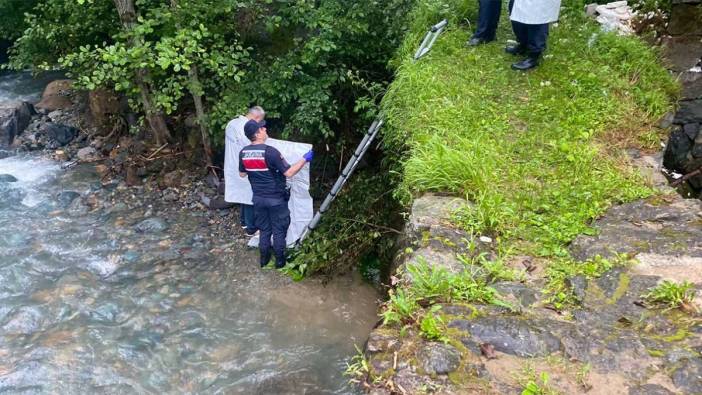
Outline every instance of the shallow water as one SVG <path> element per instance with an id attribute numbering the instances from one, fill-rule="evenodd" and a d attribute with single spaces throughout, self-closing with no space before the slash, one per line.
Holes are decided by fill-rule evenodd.
<path id="1" fill-rule="evenodd" d="M 18 182 L 0 184 L 0 393 L 147 393 L 324 394 L 353 393 L 342 374 L 346 363 L 365 339 L 376 320 L 376 291 L 355 276 L 335 279 L 326 284 L 316 279 L 296 284 L 279 272 L 257 268 L 257 251 L 248 250 L 240 240 L 221 240 L 209 233 L 206 216 L 196 211 L 173 211 L 169 214 L 152 207 L 117 203 L 93 211 L 58 194 L 63 191 L 75 191 L 84 196 L 100 186 L 91 166 L 64 170 L 54 162 L 30 156 L 18 156 L 0 160 L 0 174 L 13 174 Z M 167 221 L 169 228 L 163 232 L 137 233 L 134 226 L 152 212 Z"/>

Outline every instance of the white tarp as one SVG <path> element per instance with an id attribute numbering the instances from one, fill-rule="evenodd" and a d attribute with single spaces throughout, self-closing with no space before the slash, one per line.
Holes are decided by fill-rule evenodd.
<path id="1" fill-rule="evenodd" d="M 248 178 L 239 176 L 238 160 L 240 151 L 246 146 L 250 144 L 244 133 L 244 126 L 248 120 L 245 116 L 240 116 L 229 123 L 226 128 L 225 155 L 224 173 L 225 177 L 225 200 L 231 203 L 252 204 L 252 191 Z M 286 241 L 289 246 L 293 245 L 300 237 L 306 227 L 313 218 L 313 201 L 309 191 L 309 166 L 304 166 L 302 170 L 291 179 L 288 179 L 288 184 L 291 188 L 291 197 L 289 203 L 289 207 L 291 215 L 291 224 L 288 230 Z M 312 145 L 268 138 L 266 144 L 278 149 L 288 163 L 293 164 L 302 159 L 304 154 L 312 149 Z M 258 238 L 254 236 L 249 243 L 249 246 L 258 246 Z"/>

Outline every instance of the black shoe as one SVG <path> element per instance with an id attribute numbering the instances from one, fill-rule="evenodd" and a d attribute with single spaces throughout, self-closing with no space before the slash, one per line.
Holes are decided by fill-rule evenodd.
<path id="1" fill-rule="evenodd" d="M 475 37 L 471 37 L 466 44 L 468 46 L 478 46 L 482 44 L 488 43 L 489 42 L 493 40 L 487 40 L 483 38 Z"/>
<path id="2" fill-rule="evenodd" d="M 511 69 L 522 71 L 526 71 L 534 68 L 538 66 L 539 62 L 539 58 L 537 57 L 529 57 L 519 62 L 517 62 L 511 65 Z"/>
<path id="3" fill-rule="evenodd" d="M 505 47 L 505 52 L 512 55 L 526 55 L 526 49 L 524 46 L 518 45 L 509 45 Z"/>
<path id="4" fill-rule="evenodd" d="M 286 265 L 286 263 L 279 264 L 281 263 L 276 263 L 275 268 L 277 269 L 281 269 L 285 267 Z"/>

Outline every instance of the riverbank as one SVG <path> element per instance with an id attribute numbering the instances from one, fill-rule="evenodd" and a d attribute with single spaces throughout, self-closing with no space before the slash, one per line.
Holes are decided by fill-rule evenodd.
<path id="1" fill-rule="evenodd" d="M 211 209 L 202 204 L 201 193 L 213 198 L 218 195 L 215 185 L 209 185 L 204 173 L 188 163 L 186 149 L 148 146 L 127 136 L 98 131 L 91 124 L 87 96 L 57 88 L 55 98 L 44 97 L 43 103 L 64 104 L 64 108 L 40 108 L 26 119 L 26 126 L 0 160 L 0 315 L 0 391 L 27 391 L 177 393 L 227 392 L 236 393 L 352 393 L 342 369 L 376 322 L 378 293 L 356 274 L 297 282 L 275 270 L 260 270 L 256 251 L 246 247 L 247 238 L 239 227 L 236 208 Z M 0 96 L 15 97 L 22 86 L 10 92 L 0 90 Z M 130 167 L 138 170 L 129 181 Z M 126 152 L 139 159 L 126 159 Z"/>
<path id="2" fill-rule="evenodd" d="M 543 66 L 525 75 L 508 70 L 512 58 L 503 52 L 503 42 L 467 49 L 468 27 L 456 28 L 462 16 L 476 12 L 456 3 L 445 10 L 427 9 L 417 11 L 418 24 L 427 26 L 445 16 L 455 22 L 426 58 L 412 63 L 409 42 L 398 56 L 398 75 L 383 103 L 388 128 L 383 136 L 387 151 L 395 155 L 399 186 L 395 193 L 412 206 L 403 247 L 389 300 L 381 311 L 385 322 L 371 334 L 364 353 L 349 370 L 373 394 L 430 392 L 447 393 L 695 393 L 700 392 L 700 299 L 701 280 L 688 275 L 702 267 L 699 242 L 702 231 L 699 200 L 685 200 L 673 192 L 660 172 L 661 146 L 669 131 L 658 122 L 672 109 L 677 87 L 655 50 L 636 38 L 601 32 L 578 5 L 564 4 L 559 24 L 554 24 Z M 680 297 L 667 308 L 652 301 L 653 293 L 670 299 L 675 292 Z M 499 36 L 508 36 L 507 24 L 502 25 Z"/>

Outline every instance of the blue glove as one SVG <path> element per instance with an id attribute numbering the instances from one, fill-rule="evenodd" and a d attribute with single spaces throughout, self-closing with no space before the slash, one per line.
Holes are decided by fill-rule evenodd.
<path id="1" fill-rule="evenodd" d="M 305 154 L 304 154 L 303 158 L 307 161 L 305 162 L 311 162 L 313 160 L 314 154 L 313 150 L 311 150 Z"/>

